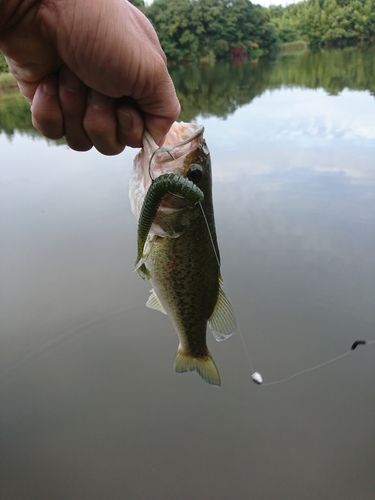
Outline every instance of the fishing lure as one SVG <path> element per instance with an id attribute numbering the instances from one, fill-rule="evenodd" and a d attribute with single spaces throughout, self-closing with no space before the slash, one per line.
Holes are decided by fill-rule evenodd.
<path id="1" fill-rule="evenodd" d="M 171 173 L 161 175 L 153 180 L 151 185 L 146 194 L 142 207 L 138 223 L 138 250 L 136 264 L 136 269 L 143 279 L 149 279 L 149 274 L 146 267 L 143 262 L 143 256 L 146 240 L 158 209 L 165 195 L 169 193 L 182 197 L 193 203 L 199 203 L 203 201 L 204 195 L 202 191 L 189 179 L 179 175 Z"/>

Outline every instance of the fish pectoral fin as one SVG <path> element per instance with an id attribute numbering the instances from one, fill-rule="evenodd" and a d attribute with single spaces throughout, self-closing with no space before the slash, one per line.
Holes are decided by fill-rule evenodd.
<path id="1" fill-rule="evenodd" d="M 146 261 L 152 249 L 153 244 L 155 240 L 155 235 L 149 235 L 143 248 L 143 250 L 142 255 L 138 256 L 137 260 L 135 263 L 135 269 L 142 278 L 146 280 L 150 279 L 150 273 L 148 269 L 145 264 Z"/>
<path id="2" fill-rule="evenodd" d="M 146 304 L 146 306 L 152 309 L 162 312 L 163 314 L 167 314 L 159 298 L 153 289 L 152 289 L 148 300 Z"/>
<path id="3" fill-rule="evenodd" d="M 142 279 L 146 280 L 150 280 L 151 278 L 151 274 L 150 272 L 144 263 L 142 259 L 137 265 L 135 269 L 141 277 Z"/>
<path id="4" fill-rule="evenodd" d="M 208 322 L 210 330 L 211 330 L 214 337 L 217 341 L 223 341 L 230 337 L 237 329 L 237 325 L 233 308 L 220 285 L 219 292 L 217 302 L 214 310 Z"/>
<path id="5" fill-rule="evenodd" d="M 211 355 L 208 351 L 206 358 L 194 358 L 181 352 L 182 350 L 178 349 L 174 365 L 176 373 L 182 373 L 196 370 L 201 377 L 209 384 L 215 386 L 221 386 L 221 381 L 219 373 Z"/>

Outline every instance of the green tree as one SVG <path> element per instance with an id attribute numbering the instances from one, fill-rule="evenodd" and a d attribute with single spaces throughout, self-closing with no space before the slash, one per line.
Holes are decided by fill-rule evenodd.
<path id="1" fill-rule="evenodd" d="M 188 0 L 155 0 L 151 6 L 145 11 L 151 21 L 159 37 L 160 42 L 168 58 L 178 60 L 186 59 L 197 55 L 199 51 L 199 44 L 198 39 L 195 35 L 194 28 L 191 21 L 192 15 L 192 3 Z"/>
<path id="2" fill-rule="evenodd" d="M 287 29 L 293 29 L 298 33 L 307 38 L 311 46 L 336 46 L 351 45 L 373 40 L 375 32 L 375 0 L 308 0 L 285 8 L 280 7 L 269 9 L 271 21 L 277 29 L 280 37 L 284 42 Z"/>
<path id="3" fill-rule="evenodd" d="M 143 12 L 145 12 L 146 8 L 144 0 L 129 0 L 133 5 Z"/>
<path id="4" fill-rule="evenodd" d="M 278 39 L 274 25 L 269 22 L 270 18 L 267 10 L 260 6 L 254 5 L 248 0 L 156 0 L 145 11 L 157 31 L 161 44 L 169 59 L 179 60 L 194 59 L 207 54 L 213 54 L 219 57 L 229 54 L 229 46 L 237 46 L 250 47 L 249 43 L 254 42 L 260 47 L 266 50 L 270 50 L 277 45 Z"/>

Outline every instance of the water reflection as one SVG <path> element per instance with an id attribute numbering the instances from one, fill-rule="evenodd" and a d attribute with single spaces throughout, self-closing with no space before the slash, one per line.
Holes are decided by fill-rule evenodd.
<path id="1" fill-rule="evenodd" d="M 182 67 L 172 68 L 171 72 L 182 106 L 181 120 L 189 121 L 201 114 L 206 117 L 212 115 L 225 118 L 241 106 L 247 104 L 267 90 L 283 87 L 300 87 L 314 89 L 323 88 L 329 95 L 337 95 L 346 88 L 353 90 L 368 90 L 373 96 L 375 92 L 375 65 L 374 48 L 365 51 L 350 49 L 341 51 L 327 50 L 316 53 L 307 52 L 301 56 L 282 58 L 271 63 L 262 59 L 258 61 L 248 62 L 242 65 L 231 65 L 227 63 L 218 64 L 212 68 L 206 67 Z"/>
<path id="2" fill-rule="evenodd" d="M 249 499 L 286 500 L 295 499 L 370 500 L 374 499 L 374 397 L 375 364 L 373 346 L 359 348 L 344 360 L 278 386 L 260 387 L 253 385 L 239 335 L 219 345 L 209 338 L 209 346 L 222 376 L 222 389 L 214 390 L 193 374 L 177 376 L 172 369 L 178 340 L 168 318 L 144 307 L 150 288 L 133 272 L 136 226 L 127 197 L 133 150 L 109 159 L 93 151 L 82 154 L 15 132 L 0 135 L 0 311 L 1 323 L 0 350 L 1 500 L 163 498 Z M 345 91 L 334 97 L 323 90 L 281 88 L 264 93 L 223 120 L 207 115 L 207 107 L 197 111 L 196 120 L 203 124 L 213 163 L 215 212 L 225 282 L 255 368 L 271 382 L 347 351 L 354 339 L 374 337 L 375 268 L 374 99 L 368 92 Z"/>
<path id="3" fill-rule="evenodd" d="M 374 178 L 373 160 L 375 152 L 375 100 L 365 92 L 355 92 L 343 91 L 341 95 L 333 98 L 327 95 L 323 90 L 311 91 L 303 89 L 285 89 L 266 92 L 261 99 L 238 110 L 233 121 L 222 121 L 211 118 L 205 120 L 208 137 L 211 143 L 220 144 L 221 153 L 216 166 L 216 174 L 226 178 L 284 171 L 291 171 L 295 169 L 307 169 L 318 172 L 341 173 L 353 178 Z"/>
<path id="4" fill-rule="evenodd" d="M 223 63 L 212 66 L 181 66 L 171 67 L 170 71 L 175 84 L 182 108 L 180 119 L 187 122 L 195 120 L 199 115 L 206 117 L 213 116 L 225 118 L 241 107 L 249 103 L 269 89 L 277 89 L 281 87 L 300 87 L 314 89 L 322 89 L 330 95 L 337 95 L 345 89 L 367 91 L 375 95 L 375 66 L 374 47 L 363 50 L 351 48 L 341 50 L 323 50 L 317 53 L 307 52 L 299 56 L 282 57 L 271 62 L 264 59 L 246 62 L 239 65 Z M 0 98 L 0 130 L 11 136 L 15 130 L 22 131 L 35 135 L 30 119 L 29 104 L 16 94 Z"/>

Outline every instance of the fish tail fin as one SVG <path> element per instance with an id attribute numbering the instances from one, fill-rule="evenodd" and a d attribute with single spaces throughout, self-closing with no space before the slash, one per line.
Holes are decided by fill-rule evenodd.
<path id="1" fill-rule="evenodd" d="M 179 348 L 176 356 L 174 365 L 176 373 L 182 373 L 196 370 L 201 377 L 209 384 L 215 386 L 221 386 L 221 381 L 220 376 L 211 354 L 207 350 L 207 355 L 203 358 L 195 358 L 189 355 L 183 353 Z"/>

